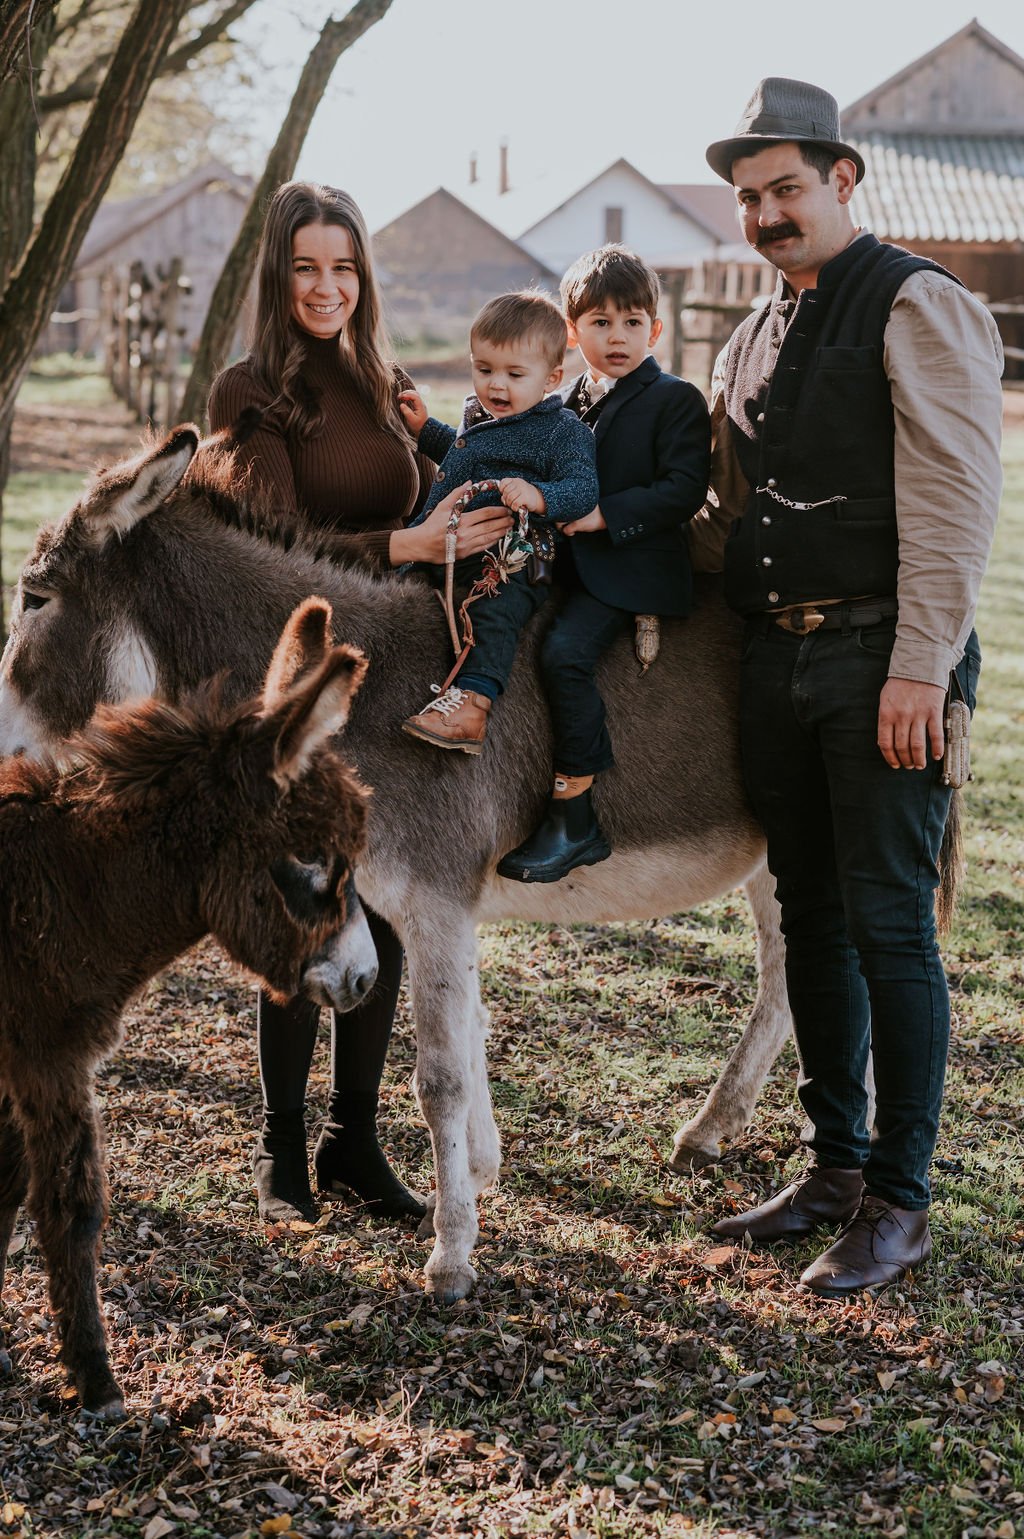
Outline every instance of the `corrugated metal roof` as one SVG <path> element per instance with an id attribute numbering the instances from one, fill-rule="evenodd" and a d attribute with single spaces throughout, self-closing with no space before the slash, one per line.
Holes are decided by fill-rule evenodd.
<path id="1" fill-rule="evenodd" d="M 898 241 L 941 241 L 991 243 L 1024 241 L 1024 134 L 978 135 L 942 135 L 878 130 L 849 138 L 864 158 L 868 172 L 854 197 L 853 215 L 880 237 Z"/>

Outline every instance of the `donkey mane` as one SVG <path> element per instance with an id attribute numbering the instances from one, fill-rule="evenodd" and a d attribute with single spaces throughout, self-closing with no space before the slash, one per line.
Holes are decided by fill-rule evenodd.
<path id="1" fill-rule="evenodd" d="M 151 698 L 121 706 L 100 705 L 88 725 L 68 741 L 60 760 L 69 771 L 64 787 L 65 801 L 88 802 L 130 810 L 165 788 L 178 771 L 194 771 L 203 760 L 223 758 L 218 752 L 247 717 L 253 717 L 251 704 L 224 709 L 222 676 L 205 684 L 182 703 L 173 704 Z"/>

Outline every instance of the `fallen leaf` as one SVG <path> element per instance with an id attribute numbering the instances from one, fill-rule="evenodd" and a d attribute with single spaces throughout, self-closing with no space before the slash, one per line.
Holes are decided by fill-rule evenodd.
<path id="1" fill-rule="evenodd" d="M 896 1376 L 895 1372 L 889 1371 L 877 1371 L 876 1376 L 879 1384 L 883 1391 L 888 1391 L 892 1386 L 896 1380 Z"/>
<path id="2" fill-rule="evenodd" d="M 778 1424 L 790 1424 L 798 1419 L 795 1413 L 787 1407 L 780 1407 L 772 1410 L 772 1421 Z"/>
<path id="3" fill-rule="evenodd" d="M 615 1476 L 615 1483 L 618 1488 L 626 1492 L 632 1491 L 638 1486 L 639 1482 L 623 1473 L 620 1473 Z"/>
<path id="4" fill-rule="evenodd" d="M 263 1521 L 260 1526 L 260 1534 L 266 1539 L 271 1539 L 271 1536 L 280 1535 L 291 1529 L 291 1517 L 284 1515 Z"/>
<path id="5" fill-rule="evenodd" d="M 143 1539 L 163 1539 L 174 1530 L 175 1525 L 158 1513 L 150 1521 L 143 1532 Z"/>
<path id="6" fill-rule="evenodd" d="M 905 1431 L 914 1432 L 927 1430 L 932 1428 L 935 1424 L 935 1417 L 918 1417 L 906 1423 Z"/>
<path id="7" fill-rule="evenodd" d="M 714 1248 L 704 1254 L 701 1261 L 706 1267 L 715 1268 L 728 1264 L 733 1261 L 737 1253 L 737 1246 L 729 1245 Z"/>
<path id="8" fill-rule="evenodd" d="M 819 1431 L 831 1433 L 840 1432 L 846 1429 L 848 1424 L 845 1419 L 832 1417 L 834 1418 L 822 1418 L 812 1419 L 811 1425 Z"/>

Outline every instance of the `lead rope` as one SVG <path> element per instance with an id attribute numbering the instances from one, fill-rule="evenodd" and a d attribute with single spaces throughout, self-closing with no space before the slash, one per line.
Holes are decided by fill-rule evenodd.
<path id="1" fill-rule="evenodd" d="M 528 536 L 528 513 L 523 507 L 517 510 L 517 525 L 502 535 L 495 552 L 487 551 L 483 559 L 483 571 L 459 607 L 458 618 L 462 624 L 461 637 L 456 619 L 454 603 L 454 571 L 458 533 L 462 515 L 471 500 L 479 494 L 500 489 L 496 480 L 477 481 L 455 501 L 449 517 L 445 537 L 445 579 L 442 603 L 456 659 L 453 668 L 442 685 L 431 687 L 439 694 L 445 693 L 458 675 L 474 643 L 474 635 L 468 607 L 481 597 L 495 595 L 500 585 L 525 565 L 532 549 Z"/>

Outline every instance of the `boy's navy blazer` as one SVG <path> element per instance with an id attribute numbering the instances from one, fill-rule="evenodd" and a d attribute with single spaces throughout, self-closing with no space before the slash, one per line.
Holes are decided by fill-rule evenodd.
<path id="1" fill-rule="evenodd" d="M 692 581 L 685 525 L 706 501 L 710 468 L 711 420 L 703 394 L 694 385 L 663 372 L 654 357 L 647 357 L 632 373 L 617 381 L 601 408 L 594 427 L 600 505 L 608 530 L 574 536 L 564 543 L 585 588 L 604 603 L 636 612 L 686 616 L 692 605 Z M 564 394 L 567 407 L 576 409 L 579 380 Z"/>

